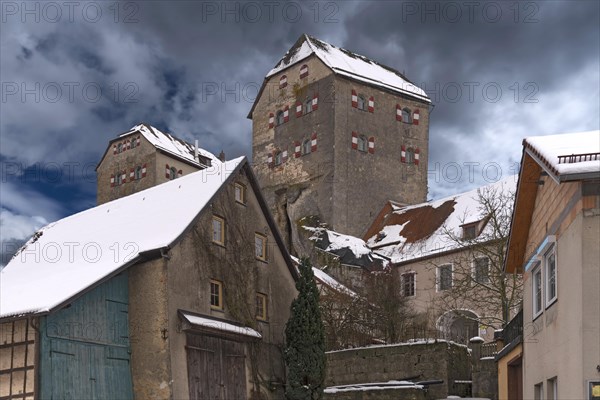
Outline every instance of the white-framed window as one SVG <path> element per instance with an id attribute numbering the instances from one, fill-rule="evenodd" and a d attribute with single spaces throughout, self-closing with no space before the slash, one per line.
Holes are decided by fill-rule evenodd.
<path id="1" fill-rule="evenodd" d="M 212 241 L 217 244 L 221 245 L 225 245 L 225 222 L 223 218 L 217 216 L 213 216 L 212 221 Z"/>
<path id="2" fill-rule="evenodd" d="M 241 204 L 245 204 L 246 202 L 246 186 L 240 183 L 235 183 L 234 187 L 235 195 L 235 201 Z"/>
<path id="3" fill-rule="evenodd" d="M 267 242 L 267 238 L 263 235 L 258 233 L 255 233 L 255 256 L 257 259 L 265 261 L 266 259 Z"/>
<path id="4" fill-rule="evenodd" d="M 256 296 L 256 302 L 255 313 L 256 319 L 264 321 L 266 321 L 268 317 L 267 308 L 267 295 L 262 293 L 257 293 Z"/>
<path id="5" fill-rule="evenodd" d="M 366 152 L 368 151 L 368 142 L 367 138 L 363 135 L 359 135 L 357 139 L 357 147 L 359 151 Z"/>
<path id="6" fill-rule="evenodd" d="M 533 317 L 536 317 L 542 313 L 543 293 L 542 286 L 542 269 L 539 263 L 533 270 L 532 273 L 532 293 L 533 299 L 532 303 L 533 309 Z"/>
<path id="7" fill-rule="evenodd" d="M 402 109 L 402 122 L 410 124 L 412 124 L 412 113 L 410 109 L 406 107 Z"/>
<path id="8" fill-rule="evenodd" d="M 401 276 L 402 280 L 402 292 L 403 296 L 407 297 L 416 296 L 416 273 L 413 271 L 405 273 Z"/>
<path id="9" fill-rule="evenodd" d="M 210 279 L 210 305 L 212 309 L 216 309 L 223 310 L 223 303 L 222 282 L 215 280 Z"/>
<path id="10" fill-rule="evenodd" d="M 451 289 L 453 284 L 453 268 L 452 264 L 446 264 L 438 267 L 437 270 L 437 287 L 438 291 L 442 291 Z"/>
<path id="11" fill-rule="evenodd" d="M 556 257 L 555 248 L 553 245 L 544 255 L 544 264 L 545 286 L 545 290 L 546 298 L 545 296 L 546 306 L 551 305 L 557 298 L 557 278 Z"/>
<path id="12" fill-rule="evenodd" d="M 312 148 L 311 140 L 309 139 L 307 139 L 303 142 L 302 147 L 302 153 L 303 155 L 312 153 L 311 152 Z"/>
<path id="13" fill-rule="evenodd" d="M 473 278 L 475 282 L 485 284 L 489 283 L 489 277 L 490 261 L 488 257 L 481 257 L 475 259 L 473 263 Z"/>

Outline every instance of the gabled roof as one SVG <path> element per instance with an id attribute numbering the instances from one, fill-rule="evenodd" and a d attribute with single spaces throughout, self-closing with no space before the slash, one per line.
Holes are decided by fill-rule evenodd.
<path id="1" fill-rule="evenodd" d="M 154 146 L 158 150 L 182 161 L 197 167 L 200 169 L 209 166 L 214 163 L 221 163 L 221 161 L 211 153 L 199 147 L 197 148 L 198 154 L 198 159 L 194 158 L 196 150 L 195 145 L 189 143 L 169 133 L 162 132 L 157 128 L 145 123 L 141 123 L 134 126 L 127 131 L 121 134 L 116 138 L 111 140 L 99 164 L 100 164 L 106 155 L 111 149 L 112 144 L 130 135 L 140 134 Z"/>
<path id="2" fill-rule="evenodd" d="M 523 262 L 527 252 L 533 250 L 527 248 L 527 241 L 536 200 L 541 173 L 545 171 L 557 184 L 570 181 L 600 178 L 600 130 L 586 132 L 572 133 L 545 136 L 529 137 L 523 140 L 523 149 L 518 184 L 515 199 L 505 265 L 505 271 L 510 273 L 517 272 L 522 272 Z"/>
<path id="3" fill-rule="evenodd" d="M 0 273 L 0 319 L 29 314 L 45 314 L 68 304 L 84 293 L 138 262 L 158 257 L 177 243 L 220 189 L 228 184 L 242 167 L 246 173 L 292 276 L 296 279 L 297 275 L 250 167 L 244 156 L 224 163 L 215 163 L 210 167 L 128 196 L 106 203 L 52 223 L 39 230 L 17 253 Z"/>
<path id="4" fill-rule="evenodd" d="M 600 176 L 600 130 L 544 136 L 527 137 L 523 141 L 524 151 L 531 155 L 534 159 L 557 183 L 562 181 L 577 180 L 585 177 Z"/>
<path id="5" fill-rule="evenodd" d="M 462 245 L 449 238 L 448 233 L 460 238 L 462 234 L 462 226 L 473 223 L 477 223 L 480 231 L 476 242 L 490 240 L 490 236 L 486 228 L 486 215 L 482 214 L 478 198 L 479 191 L 498 191 L 506 194 L 515 190 L 516 182 L 516 176 L 511 176 L 493 184 L 438 200 L 405 207 L 393 206 L 393 211 L 377 222 L 379 226 L 371 226 L 369 232 L 379 232 L 366 240 L 368 245 L 376 253 L 391 259 L 392 263 L 397 264 L 404 263 L 458 249 Z"/>
<path id="6" fill-rule="evenodd" d="M 265 82 L 274 75 L 314 55 L 336 74 L 374 86 L 410 96 L 426 103 L 432 103 L 424 90 L 418 87 L 397 70 L 345 49 L 337 47 L 304 33 L 276 65 L 265 77 Z M 248 116 L 250 118 L 265 84 L 264 83 Z"/>

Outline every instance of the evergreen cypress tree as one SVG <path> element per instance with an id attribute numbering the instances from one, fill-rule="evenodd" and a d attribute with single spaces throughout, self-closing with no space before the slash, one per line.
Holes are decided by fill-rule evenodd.
<path id="1" fill-rule="evenodd" d="M 319 294 L 309 259 L 303 258 L 300 265 L 300 277 L 295 286 L 299 293 L 297 297 L 292 303 L 290 317 L 286 325 L 286 343 L 284 355 L 287 368 L 286 389 L 285 395 L 288 400 L 308 400 L 321 399 L 325 375 L 325 346 L 324 329 L 319 306 Z"/>

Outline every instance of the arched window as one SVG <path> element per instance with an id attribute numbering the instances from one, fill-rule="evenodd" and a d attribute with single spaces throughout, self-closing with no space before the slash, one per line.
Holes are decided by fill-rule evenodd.
<path id="1" fill-rule="evenodd" d="M 366 110 L 366 101 L 364 96 L 363 95 L 359 95 L 358 98 L 358 106 L 357 108 L 364 111 Z"/>
<path id="2" fill-rule="evenodd" d="M 408 108 L 403 108 L 402 111 L 402 122 L 410 124 L 412 124 L 412 113 L 410 109 Z"/>
<path id="3" fill-rule="evenodd" d="M 415 163 L 414 162 L 414 150 L 411 148 L 407 148 L 406 153 L 406 163 L 411 164 Z"/>
<path id="4" fill-rule="evenodd" d="M 117 152 L 120 153 L 123 151 L 123 144 L 121 143 L 119 143 L 117 147 Z"/>
<path id="5" fill-rule="evenodd" d="M 274 159 L 274 165 L 276 165 L 277 166 L 282 164 L 282 159 L 283 159 L 281 151 L 277 151 L 275 154 Z"/>
<path id="6" fill-rule="evenodd" d="M 282 125 L 284 122 L 284 112 L 280 110 L 280 111 L 277 112 L 276 121 L 276 125 Z"/>
<path id="7" fill-rule="evenodd" d="M 368 141 L 366 137 L 362 135 L 361 134 L 358 138 L 358 143 L 357 141 L 358 146 L 358 150 L 361 151 L 366 152 L 368 149 Z"/>
<path id="8" fill-rule="evenodd" d="M 304 141 L 302 145 L 302 154 L 310 154 L 311 152 L 311 141 L 312 140 L 308 139 Z"/>
<path id="9" fill-rule="evenodd" d="M 307 114 L 311 112 L 312 110 L 312 99 L 311 99 L 307 97 L 304 103 L 304 114 Z"/>
<path id="10" fill-rule="evenodd" d="M 134 175 L 135 180 L 137 180 L 141 179 L 142 175 L 142 168 L 143 167 L 139 166 L 137 167 L 136 167 Z"/>
<path id="11" fill-rule="evenodd" d="M 173 180 L 177 178 L 178 177 L 177 170 L 175 167 L 171 167 L 170 170 L 170 179 Z"/>

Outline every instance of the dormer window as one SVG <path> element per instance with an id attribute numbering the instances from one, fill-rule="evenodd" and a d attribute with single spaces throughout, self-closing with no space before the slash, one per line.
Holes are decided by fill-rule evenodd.
<path id="1" fill-rule="evenodd" d="M 280 111 L 277 112 L 276 119 L 276 125 L 282 125 L 284 122 L 284 112 L 280 110 Z"/>
<path id="2" fill-rule="evenodd" d="M 465 240 L 471 240 L 476 238 L 477 236 L 477 228 L 478 222 L 476 222 L 472 223 L 466 224 L 462 226 L 463 231 L 462 232 L 462 238 Z"/>
<path id="3" fill-rule="evenodd" d="M 412 124 L 412 113 L 410 109 L 406 107 L 402 109 L 402 122 L 409 124 Z"/>

